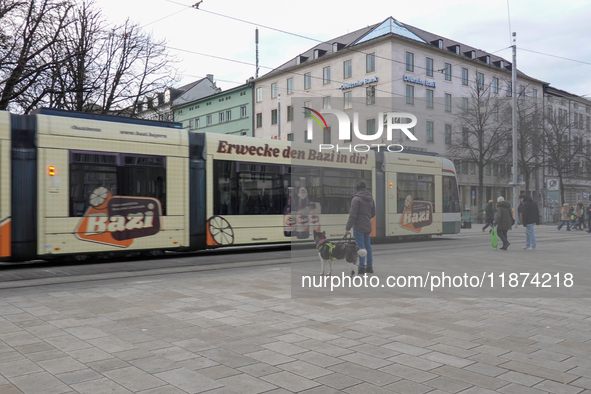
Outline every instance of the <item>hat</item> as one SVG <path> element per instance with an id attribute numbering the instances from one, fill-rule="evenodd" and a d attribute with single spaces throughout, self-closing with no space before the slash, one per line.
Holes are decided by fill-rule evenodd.
<path id="1" fill-rule="evenodd" d="M 492 198 L 490 201 L 489 199 L 489 203 L 493 203 L 493 202 Z"/>
<path id="2" fill-rule="evenodd" d="M 505 201 L 504 197 L 500 196 L 497 198 L 497 202 L 500 202 Z"/>
<path id="3" fill-rule="evenodd" d="M 525 194 L 521 194 L 519 197 L 519 199 L 523 199 L 527 197 L 526 196 Z"/>
<path id="4" fill-rule="evenodd" d="M 365 182 L 361 181 L 356 184 L 356 191 L 358 191 L 358 190 L 366 188 L 366 186 Z"/>
<path id="5" fill-rule="evenodd" d="M 563 206 L 568 206 L 569 204 L 568 203 L 564 203 Z"/>

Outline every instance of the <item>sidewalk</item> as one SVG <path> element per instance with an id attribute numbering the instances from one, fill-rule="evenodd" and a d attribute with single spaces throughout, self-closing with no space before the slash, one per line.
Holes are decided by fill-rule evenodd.
<path id="1" fill-rule="evenodd" d="M 432 394 L 543 393 L 591 393 L 591 300 L 580 298 L 481 298 L 370 298 L 360 299 L 342 298 L 290 299 L 290 265 L 281 265 L 238 268 L 74 282 L 0 290 L 0 394 L 121 393 L 163 394 L 200 393 L 309 393 L 428 393 Z M 590 235 L 573 236 L 550 227 L 539 226 L 539 243 L 547 239 L 546 248 L 566 247 L 565 256 L 588 260 Z M 453 259 L 454 242 L 486 245 L 488 238 L 478 227 L 463 232 L 445 245 L 448 258 Z M 385 245 L 395 250 L 433 244 L 425 243 Z M 512 255 L 535 261 L 536 254 L 518 250 Z M 523 228 L 509 234 L 518 242 L 522 242 Z"/>

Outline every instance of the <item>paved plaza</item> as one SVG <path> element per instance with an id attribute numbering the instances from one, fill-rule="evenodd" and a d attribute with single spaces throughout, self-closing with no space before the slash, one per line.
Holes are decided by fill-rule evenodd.
<path id="1" fill-rule="evenodd" d="M 507 297 L 443 297 L 436 294 L 414 298 L 400 296 L 351 298 L 341 297 L 292 297 L 290 252 L 260 254 L 260 264 L 249 267 L 234 255 L 232 264 L 223 265 L 224 255 L 185 256 L 167 260 L 147 262 L 145 270 L 125 270 L 124 263 L 74 267 L 30 268 L 31 280 L 23 269 L 18 280 L 8 281 L 0 274 L 0 355 L 0 394 L 123 393 L 162 394 L 201 393 L 215 394 L 230 393 L 320 393 L 482 394 L 591 393 L 591 301 L 565 289 L 555 297 L 541 296 L 533 298 Z M 477 226 L 458 235 L 424 242 L 376 245 L 376 274 L 386 271 L 386 265 L 412 265 L 417 256 L 453 261 L 481 259 L 518 270 L 551 255 L 562 271 L 572 262 L 581 268 L 574 284 L 588 280 L 584 266 L 591 265 L 589 256 L 591 236 L 585 233 L 567 233 L 550 226 L 538 226 L 538 251 L 522 251 L 525 237 L 523 228 L 508 233 L 513 246 L 506 252 L 491 249 L 488 235 Z M 256 253 L 242 256 L 257 260 Z M 35 270 L 51 272 L 36 276 Z"/>

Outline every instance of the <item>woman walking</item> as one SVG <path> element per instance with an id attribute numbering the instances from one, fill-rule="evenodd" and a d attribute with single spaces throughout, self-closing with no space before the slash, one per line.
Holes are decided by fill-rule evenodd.
<path id="1" fill-rule="evenodd" d="M 558 230 L 562 230 L 561 229 L 566 222 L 567 230 L 565 231 L 571 231 L 570 228 L 570 218 L 569 214 L 570 210 L 568 203 L 564 203 L 562 208 L 561 211 L 561 217 L 562 223 L 558 226 Z"/>
<path id="2" fill-rule="evenodd" d="M 507 232 L 511 227 L 513 223 L 513 219 L 511 215 L 511 206 L 509 202 L 505 201 L 504 197 L 500 196 L 497 200 L 497 206 L 496 217 L 495 221 L 497 224 L 497 233 L 499 237 L 503 243 L 503 246 L 499 249 L 503 250 L 507 250 L 510 244 L 507 237 Z"/>

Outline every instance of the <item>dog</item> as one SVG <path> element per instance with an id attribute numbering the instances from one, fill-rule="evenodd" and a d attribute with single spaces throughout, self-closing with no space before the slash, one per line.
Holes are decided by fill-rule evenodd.
<path id="1" fill-rule="evenodd" d="M 326 237 L 325 232 L 319 232 L 314 229 L 314 240 L 316 244 L 321 262 L 321 271 L 320 275 L 325 275 L 325 268 L 328 269 L 327 277 L 332 274 L 332 260 L 344 260 L 353 265 L 353 269 L 351 272 L 351 276 L 355 276 L 355 270 L 358 266 L 358 260 L 359 252 L 363 255 L 364 250 L 357 247 L 354 241 L 347 240 L 342 245 L 340 242 L 335 244 L 330 242 Z"/>

